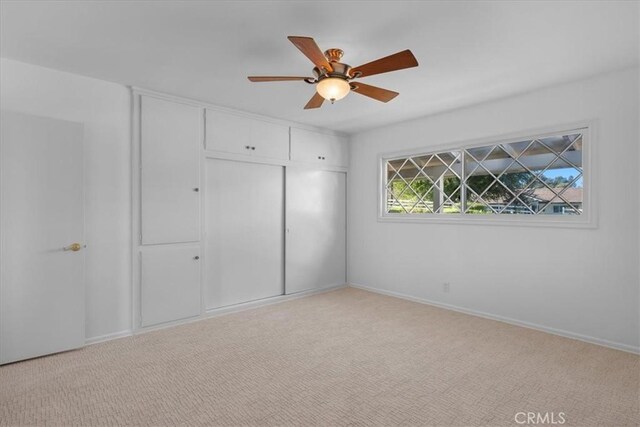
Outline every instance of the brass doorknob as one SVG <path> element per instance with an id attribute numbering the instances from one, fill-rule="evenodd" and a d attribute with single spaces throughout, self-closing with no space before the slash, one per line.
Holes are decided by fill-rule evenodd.
<path id="1" fill-rule="evenodd" d="M 82 249 L 83 246 L 79 243 L 72 243 L 72 244 L 63 248 L 64 251 L 72 251 L 76 252 Z"/>

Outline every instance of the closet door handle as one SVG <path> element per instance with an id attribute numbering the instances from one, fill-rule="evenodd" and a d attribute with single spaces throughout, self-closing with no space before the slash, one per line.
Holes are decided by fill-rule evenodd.
<path id="1" fill-rule="evenodd" d="M 192 259 L 197 260 L 201 259 L 200 258 L 199 256 L 196 256 Z"/>
<path id="2" fill-rule="evenodd" d="M 199 192 L 199 188 L 193 188 L 194 193 L 195 192 Z"/>

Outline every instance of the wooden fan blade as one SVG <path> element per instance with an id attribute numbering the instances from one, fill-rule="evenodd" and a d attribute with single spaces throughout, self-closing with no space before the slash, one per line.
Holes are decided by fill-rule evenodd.
<path id="1" fill-rule="evenodd" d="M 324 101 L 324 98 L 316 92 L 313 96 L 305 106 L 304 109 L 309 109 L 320 108 Z"/>
<path id="2" fill-rule="evenodd" d="M 320 69 L 323 68 L 330 72 L 334 70 L 326 58 L 323 53 L 317 45 L 313 38 L 298 36 L 289 36 L 288 39 L 306 56 Z"/>
<path id="3" fill-rule="evenodd" d="M 379 59 L 357 67 L 353 68 L 350 75 L 357 77 L 363 77 L 414 67 L 419 65 L 416 59 L 410 50 L 407 50 Z"/>
<path id="4" fill-rule="evenodd" d="M 295 81 L 300 80 L 311 79 L 313 78 L 308 77 L 286 76 L 249 76 L 248 79 L 253 82 L 260 82 L 283 81 Z"/>
<path id="5" fill-rule="evenodd" d="M 377 100 L 383 102 L 388 102 L 400 94 L 399 93 L 374 86 L 368 85 L 358 82 L 352 82 L 351 84 L 356 87 L 351 90 L 360 94 Z"/>

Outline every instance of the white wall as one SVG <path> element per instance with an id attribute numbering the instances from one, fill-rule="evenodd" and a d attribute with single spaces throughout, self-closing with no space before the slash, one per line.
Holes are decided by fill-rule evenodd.
<path id="1" fill-rule="evenodd" d="M 348 266 L 350 283 L 401 294 L 507 319 L 638 352 L 639 340 L 639 260 L 638 97 L 638 69 L 634 68 L 586 80 L 368 131 L 354 136 L 350 145 Z M 377 154 L 405 149 L 469 140 L 582 121 L 598 119 L 597 154 L 594 163 L 599 172 L 595 186 L 599 211 L 598 229 L 579 229 L 476 225 L 385 223 L 377 222 Z M 450 294 L 442 291 L 442 282 L 451 282 Z"/>
<path id="2" fill-rule="evenodd" d="M 633 69 L 579 82 L 378 129 L 354 136 L 351 145 L 351 168 L 349 178 L 349 282 L 559 330 L 637 351 L 639 343 L 639 237 L 638 132 L 638 69 Z M 599 227 L 593 230 L 434 224 L 377 223 L 377 153 L 479 138 L 595 118 L 599 120 L 597 167 L 601 175 L 595 187 L 599 195 Z M 9 60 L 0 59 L 0 106 L 4 109 L 85 123 L 85 140 L 87 268 L 87 339 L 129 330 L 131 313 L 130 94 L 125 86 Z M 441 291 L 443 281 L 451 282 L 451 293 Z"/>
<path id="3" fill-rule="evenodd" d="M 130 140 L 131 104 L 129 90 L 121 85 L 22 63 L 2 58 L 0 64 L 0 108 L 41 116 L 84 123 L 85 214 L 87 251 L 86 261 L 86 337 L 90 339 L 131 329 L 131 265 Z"/>

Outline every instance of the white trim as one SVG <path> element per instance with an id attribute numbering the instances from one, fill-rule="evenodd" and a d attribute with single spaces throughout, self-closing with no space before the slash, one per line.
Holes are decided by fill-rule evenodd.
<path id="1" fill-rule="evenodd" d="M 85 345 L 91 345 L 127 337 L 137 336 L 145 333 L 169 328 L 181 325 L 197 322 L 229 314 L 236 313 L 262 307 L 281 303 L 310 296 L 324 293 L 348 287 L 348 284 L 344 284 L 315 290 L 311 290 L 287 295 L 281 295 L 225 307 L 218 308 L 206 311 L 204 315 L 164 323 L 134 330 L 129 329 L 118 332 L 107 334 L 86 339 Z"/>
<path id="2" fill-rule="evenodd" d="M 133 331 L 133 336 L 152 331 L 164 329 L 179 325 L 191 323 L 229 314 L 250 310 L 256 308 L 277 304 L 288 301 L 318 294 L 326 293 L 331 291 L 348 287 L 347 283 L 340 285 L 300 292 L 292 294 L 285 294 L 233 305 L 207 310 L 204 315 L 177 320 L 141 328 Z"/>
<path id="3" fill-rule="evenodd" d="M 588 343 L 636 354 L 640 354 L 640 346 L 634 346 L 622 343 L 615 342 L 599 338 L 550 327 L 493 314 L 454 305 L 439 302 L 423 298 L 387 290 L 380 289 L 353 283 L 351 283 L 347 286 L 359 289 L 383 295 L 419 303 L 487 319 L 498 321 L 516 326 L 522 327 Z"/>
<path id="4" fill-rule="evenodd" d="M 340 289 L 347 288 L 348 284 L 343 284 L 317 289 L 313 289 L 290 294 L 285 294 L 237 304 L 207 310 L 206 315 L 207 318 L 215 317 L 227 314 L 244 311 L 259 307 L 277 304 L 288 301 L 302 298 L 314 295 L 321 294 Z"/>
<path id="5" fill-rule="evenodd" d="M 198 317 L 185 319 L 139 329 L 134 331 L 127 330 L 86 339 L 86 345 L 90 345 L 168 328 L 176 326 L 200 321 L 216 317 L 280 303 L 349 287 L 432 306 L 482 318 L 498 321 L 509 324 L 584 342 L 635 354 L 640 354 L 640 347 L 638 347 L 563 330 L 501 316 L 413 296 L 392 291 L 384 290 L 353 283 L 292 294 L 273 297 L 206 311 L 204 315 Z"/>
<path id="6" fill-rule="evenodd" d="M 132 115 L 131 130 L 131 229 L 131 320 L 130 330 L 138 329 L 141 323 L 140 318 L 140 297 L 141 271 L 140 266 L 141 226 L 141 209 L 140 205 L 141 199 L 141 155 L 140 151 L 141 137 L 141 95 L 131 90 Z"/>
<path id="7" fill-rule="evenodd" d="M 133 334 L 132 330 L 128 329 L 123 331 L 92 337 L 85 339 L 85 345 L 91 345 L 99 343 L 113 340 L 126 337 L 132 336 Z"/>
<path id="8" fill-rule="evenodd" d="M 313 126 L 291 121 L 258 114 L 252 113 L 231 108 L 225 107 L 200 100 L 196 100 L 182 97 L 133 86 L 129 86 L 133 93 L 140 95 L 146 95 L 155 97 L 166 100 L 187 104 L 192 106 L 215 110 L 235 115 L 291 127 L 300 128 L 317 132 L 328 135 L 349 138 L 349 134 L 342 132 L 334 131 L 324 128 Z"/>
<path id="9" fill-rule="evenodd" d="M 377 194 L 378 198 L 377 218 L 378 222 L 404 223 L 431 223 L 465 225 L 486 225 L 539 227 L 582 228 L 598 228 L 597 216 L 598 211 L 594 189 L 597 175 L 597 171 L 594 152 L 596 151 L 598 122 L 596 118 L 579 122 L 550 126 L 543 128 L 533 129 L 472 140 L 458 141 L 435 145 L 429 145 L 388 153 L 381 153 L 377 156 L 378 166 Z M 449 214 L 445 215 L 437 214 L 390 214 L 386 212 L 386 161 L 426 153 L 431 153 L 443 151 L 456 151 L 475 147 L 505 143 L 530 138 L 537 138 L 569 132 L 583 129 L 584 142 L 583 147 L 583 214 L 578 216 L 559 217 L 561 216 L 501 215 L 483 216 L 464 214 Z"/>
<path id="10" fill-rule="evenodd" d="M 213 159 L 226 160 L 250 163 L 254 163 L 286 167 L 291 166 L 316 170 L 321 170 L 347 173 L 349 171 L 346 167 L 327 165 L 316 163 L 293 161 L 286 159 L 280 159 L 247 155 L 211 150 L 204 150 L 203 153 L 204 160 Z"/>

